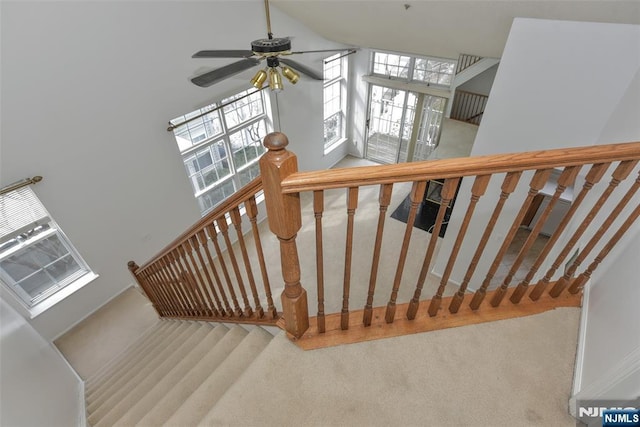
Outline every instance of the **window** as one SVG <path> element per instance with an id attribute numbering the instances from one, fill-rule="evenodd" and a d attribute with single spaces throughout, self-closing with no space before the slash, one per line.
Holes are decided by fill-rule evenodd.
<path id="1" fill-rule="evenodd" d="M 270 120 L 264 94 L 260 91 L 251 91 L 247 90 L 170 121 L 177 126 L 173 131 L 184 162 L 185 168 L 203 216 L 209 212 L 227 198 L 259 175 L 258 158 L 266 151 L 261 142 L 270 130 Z"/>
<path id="2" fill-rule="evenodd" d="M 335 144 L 339 142 L 345 138 L 346 115 L 347 67 L 347 59 L 340 54 L 336 54 L 328 58 L 324 61 L 324 88 L 323 92 L 324 104 L 324 147 L 326 152 Z"/>
<path id="3" fill-rule="evenodd" d="M 95 275 L 73 247 L 58 225 L 51 217 L 30 187 L 24 187 L 0 195 L 0 278 L 13 294 L 17 296 L 27 308 L 31 309 L 44 302 L 72 284 L 88 278 L 92 279 Z"/>
<path id="4" fill-rule="evenodd" d="M 387 78 L 400 80 L 426 83 L 449 87 L 453 80 L 456 62 L 455 60 L 428 57 L 417 57 L 379 52 L 375 52 L 373 57 L 372 66 L 372 71 L 374 75 L 383 76 Z"/>

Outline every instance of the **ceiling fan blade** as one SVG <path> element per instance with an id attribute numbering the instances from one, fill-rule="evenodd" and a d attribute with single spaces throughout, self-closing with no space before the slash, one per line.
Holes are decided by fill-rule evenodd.
<path id="1" fill-rule="evenodd" d="M 341 49 L 332 49 L 318 50 L 298 51 L 293 51 L 287 54 L 297 54 L 312 53 L 333 52 L 356 51 L 355 50 L 357 49 L 351 48 L 346 48 Z"/>
<path id="2" fill-rule="evenodd" d="M 199 51 L 192 55 L 192 58 L 247 58 L 253 56 L 253 52 L 250 50 L 203 50 Z"/>
<path id="3" fill-rule="evenodd" d="M 246 58 L 248 59 L 241 60 L 195 77 L 191 79 L 191 82 L 200 87 L 208 87 L 222 80 L 246 70 L 260 63 L 260 60 L 251 58 Z"/>
<path id="4" fill-rule="evenodd" d="M 283 63 L 304 74 L 314 79 L 319 80 L 323 80 L 323 75 L 310 68 L 295 61 L 283 58 L 279 58 L 279 62 Z"/>

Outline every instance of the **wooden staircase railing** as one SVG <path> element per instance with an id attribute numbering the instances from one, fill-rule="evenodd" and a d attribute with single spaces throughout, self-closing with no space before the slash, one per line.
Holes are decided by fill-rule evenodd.
<path id="1" fill-rule="evenodd" d="M 257 195 L 262 189 L 262 180 L 259 176 L 187 230 L 152 259 L 141 267 L 131 260 L 127 266 L 161 317 L 230 322 L 237 323 L 276 324 L 280 316 L 274 304 L 257 221 L 258 213 Z M 243 208 L 249 220 L 262 285 L 260 291 L 245 241 L 241 213 Z M 233 244 L 229 228 L 234 228 L 237 245 Z M 266 300 L 266 309 L 262 307 L 261 296 Z M 240 262 L 244 268 L 244 274 L 241 270 Z"/>
<path id="2" fill-rule="evenodd" d="M 460 54 L 458 59 L 455 73 L 457 74 L 463 71 L 469 67 L 482 60 L 482 57 L 476 55 L 464 54 Z"/>
<path id="3" fill-rule="evenodd" d="M 296 155 L 286 149 L 288 142 L 286 135 L 272 132 L 263 141 L 268 150 L 260 160 L 261 178 L 255 180 L 180 236 L 152 260 L 141 267 L 130 261 L 129 268 L 161 316 L 261 324 L 279 324 L 303 349 L 424 331 L 537 313 L 560 306 L 579 306 L 586 281 L 640 214 L 638 191 L 640 187 L 640 142 L 374 166 L 298 173 Z M 326 190 L 342 189 L 346 192 L 343 278 L 340 295 L 332 293 L 328 297 L 342 300 L 339 312 L 327 313 L 325 291 L 336 288 L 335 283 L 325 283 L 323 227 Z M 417 281 L 409 284 L 403 277 L 412 238 L 418 233 L 413 225 L 430 180 L 442 181 L 440 206 L 421 258 L 421 270 Z M 304 250 L 315 250 L 317 315 L 309 317 L 306 291 L 303 286 L 296 237 L 302 226 L 301 193 L 310 193 L 315 227 L 315 245 Z M 274 306 L 257 221 L 256 194 L 263 189 L 269 229 L 278 239 L 284 289 L 282 293 L 282 316 Z M 384 233 L 392 193 L 397 184 L 410 185 L 410 208 L 397 258 L 381 260 L 382 249 L 390 236 Z M 369 231 L 376 238 L 369 253 L 353 253 L 359 196 L 364 185 L 379 187 L 378 211 L 364 214 L 377 216 L 377 226 Z M 460 214 L 459 224 L 449 223 L 447 231 L 453 238 L 449 254 L 440 254 L 446 264 L 430 299 L 421 299 L 432 267 L 447 208 L 454 198 Z M 571 205 L 526 272 L 524 279 L 513 280 L 567 187 L 573 190 Z M 504 269 L 505 255 L 539 194 L 546 194 L 549 199 L 501 280 L 494 279 L 499 268 Z M 251 225 L 262 285 L 259 294 L 254 266 L 250 264 L 241 224 L 240 206 L 244 206 Z M 378 269 L 382 262 L 394 264 L 395 275 L 390 283 L 378 283 Z M 368 283 L 351 283 L 352 267 L 364 265 L 370 271 Z M 385 306 L 374 306 L 374 296 L 382 291 L 388 294 Z M 352 289 L 367 290 L 363 301 L 351 301 Z M 400 301 L 401 289 L 412 285 L 412 297 Z M 482 230 L 480 239 L 467 239 L 470 227 Z M 234 227 L 239 244 L 232 246 L 227 225 Z M 455 266 L 465 277 L 451 281 Z M 473 257 L 460 259 L 462 247 Z M 489 266 L 479 278 L 479 265 Z M 445 289 L 455 285 L 455 292 L 446 295 Z M 266 299 L 266 310 L 261 307 L 261 298 Z M 460 186 L 461 180 L 471 180 L 470 184 Z M 587 269 L 580 270 L 580 265 L 589 262 Z M 246 272 L 241 274 L 239 258 Z M 545 274 L 537 273 L 545 265 Z M 496 251 L 486 249 L 498 245 Z"/>
<path id="4" fill-rule="evenodd" d="M 461 90 L 456 90 L 451 110 L 450 118 L 478 125 L 480 124 L 488 100 L 488 96 Z"/>
<path id="5" fill-rule="evenodd" d="M 362 340 L 385 335 L 381 330 L 388 327 L 390 331 L 386 336 L 534 313 L 559 306 L 580 306 L 581 289 L 594 270 L 640 214 L 640 208 L 636 207 L 621 224 L 616 221 L 630 203 L 638 205 L 637 191 L 640 187 L 640 174 L 617 201 L 610 198 L 617 186 L 630 175 L 640 161 L 640 142 L 521 153 L 309 172 L 296 172 L 292 153 L 286 150 L 287 140 L 283 134 L 270 134 L 264 141 L 269 151 L 261 161 L 261 166 L 271 168 L 271 158 L 291 161 L 286 168 L 281 168 L 277 183 L 265 186 L 266 201 L 282 198 L 299 201 L 300 192 L 312 192 L 316 228 L 317 316 L 309 321 L 304 290 L 299 281 L 298 255 L 295 251 L 295 230 L 299 229 L 298 202 L 285 208 L 286 214 L 295 218 L 295 224 L 285 235 L 276 227 L 271 228 L 290 249 L 282 251 L 284 264 L 289 263 L 291 277 L 285 279 L 293 302 L 284 312 L 287 330 L 305 348 Z M 324 191 L 341 187 L 346 193 L 346 224 L 344 277 L 342 289 L 342 307 L 339 313 L 325 313 L 322 225 Z M 383 307 L 372 307 L 373 298 L 381 284 L 376 284 L 387 209 L 394 184 L 411 181 L 411 205 L 392 283 L 387 304 Z M 439 210 L 422 261 L 422 268 L 411 299 L 403 302 L 396 300 L 401 286 L 411 286 L 402 279 L 408 250 L 414 231 L 413 224 L 418 207 L 422 203 L 428 180 L 444 179 Z M 457 199 L 468 199 L 464 214 L 457 230 L 448 227 L 455 239 L 436 292 L 428 301 L 421 300 L 425 280 L 432 266 L 435 250 L 446 211 L 462 179 L 473 179 L 469 194 L 459 194 Z M 353 222 L 357 214 L 359 188 L 372 185 L 379 185 L 379 210 L 375 241 L 370 258 L 362 254 L 355 259 L 353 252 Z M 523 280 L 512 284 L 513 278 L 565 190 L 573 187 L 575 196 L 568 211 L 537 257 Z M 501 283 L 493 283 L 493 278 L 535 198 L 546 187 L 551 189 L 548 203 L 523 244 Z M 362 310 L 352 310 L 350 275 L 353 261 L 371 263 L 371 271 L 366 301 L 356 303 Z M 475 208 L 490 187 L 491 182 L 499 183 L 497 199 L 488 220 L 475 220 Z M 453 296 L 444 297 L 445 288 L 450 285 L 451 273 L 456 263 L 468 263 L 464 277 Z M 495 254 L 485 251 L 498 223 L 510 225 Z M 555 280 L 555 275 L 581 239 L 589 240 L 560 278 Z M 574 273 L 606 235 L 608 240 L 587 269 L 574 279 Z M 609 182 L 592 206 L 585 205 L 590 192 L 606 174 L 610 174 Z M 466 232 L 471 225 L 484 229 L 480 242 L 465 242 Z M 482 280 L 473 280 L 476 268 L 488 255 L 492 261 Z M 458 259 L 459 251 L 464 244 L 477 245 L 471 260 Z M 536 273 L 551 253 L 556 257 L 552 265 L 541 278 Z M 516 208 L 504 209 L 513 193 L 524 196 Z M 606 216 L 600 226 L 589 227 L 598 214 Z M 555 169 L 560 173 L 556 183 L 548 181 Z M 392 331 L 394 322 L 402 323 L 401 331 Z M 274 209 L 269 216 L 283 214 Z M 352 335 L 344 332 L 356 328 Z"/>

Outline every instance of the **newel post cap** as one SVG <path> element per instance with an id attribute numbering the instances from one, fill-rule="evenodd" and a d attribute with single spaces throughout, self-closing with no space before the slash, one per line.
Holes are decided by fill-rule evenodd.
<path id="1" fill-rule="evenodd" d="M 289 143 L 288 139 L 286 135 L 280 132 L 272 132 L 265 136 L 263 141 L 263 145 L 270 151 L 278 151 L 283 150 L 287 147 Z"/>

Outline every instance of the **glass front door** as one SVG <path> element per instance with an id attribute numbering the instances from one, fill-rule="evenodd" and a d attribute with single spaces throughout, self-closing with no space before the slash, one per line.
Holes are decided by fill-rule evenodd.
<path id="1" fill-rule="evenodd" d="M 370 85 L 369 114 L 367 121 L 366 159 L 386 164 L 426 159 L 436 145 L 439 135 L 446 99 L 377 85 Z M 420 113 L 416 115 L 417 108 Z"/>

